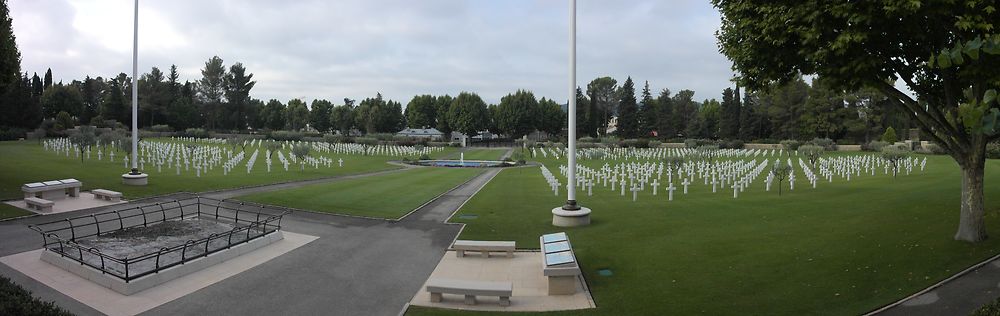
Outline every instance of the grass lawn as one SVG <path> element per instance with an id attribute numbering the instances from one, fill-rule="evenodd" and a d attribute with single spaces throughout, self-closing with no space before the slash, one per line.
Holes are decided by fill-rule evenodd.
<path id="1" fill-rule="evenodd" d="M 266 172 L 263 153 L 257 158 L 252 174 L 247 174 L 244 167 L 246 161 L 227 175 L 223 175 L 223 170 L 218 166 L 200 177 L 196 176 L 193 168 L 186 171 L 182 168 L 179 176 L 174 168 L 163 167 L 162 172 L 158 172 L 154 165 L 146 163 L 146 173 L 150 174 L 149 185 L 142 187 L 126 186 L 121 183 L 121 175 L 127 171 L 121 158 L 121 152 L 117 154 L 113 164 L 106 155 L 102 161 L 97 161 L 96 152 L 92 153 L 91 159 L 82 161 L 71 153 L 69 157 L 62 154 L 58 155 L 51 151 L 45 151 L 37 141 L 7 141 L 0 143 L 0 199 L 11 199 L 23 197 L 19 187 L 25 183 L 72 178 L 82 181 L 84 190 L 102 188 L 122 192 L 128 199 L 182 191 L 195 192 L 333 176 L 362 173 L 399 167 L 384 163 L 399 157 L 322 154 L 335 160 L 331 168 L 321 167 L 317 169 L 307 168 L 300 170 L 298 166 L 290 166 L 288 171 L 284 171 L 276 157 L 272 158 L 275 162 L 270 173 Z M 344 158 L 344 167 L 337 167 L 336 159 Z"/>
<path id="2" fill-rule="evenodd" d="M 499 160 L 503 154 L 507 151 L 507 149 L 491 148 L 486 149 L 482 148 L 471 148 L 463 152 L 465 160 Z M 456 152 L 447 156 L 448 159 L 459 159 L 461 155 Z"/>
<path id="3" fill-rule="evenodd" d="M 32 212 L 21 209 L 4 203 L 0 203 L 0 219 L 16 217 L 33 214 Z"/>
<path id="4" fill-rule="evenodd" d="M 237 199 L 266 204 L 340 214 L 394 219 L 399 218 L 422 204 L 481 173 L 483 169 L 459 168 L 436 168 L 428 167 L 409 170 L 398 173 L 360 178 L 307 186 L 293 189 L 269 192 L 239 197 Z"/>
<path id="5" fill-rule="evenodd" d="M 523 248 L 537 248 L 537 237 L 544 233 L 567 231 L 599 308 L 555 314 L 590 315 L 663 315 L 712 314 L 785 315 L 818 314 L 836 315 L 861 314 L 902 298 L 1000 252 L 1000 200 L 1000 160 L 987 161 L 985 190 L 988 230 L 995 236 L 984 243 L 971 244 L 952 240 L 959 219 L 960 177 L 958 166 L 948 156 L 929 156 L 927 170 L 895 179 L 885 175 L 854 177 L 848 182 L 836 177 L 833 183 L 820 182 L 816 190 L 800 182 L 795 191 L 785 191 L 781 198 L 756 186 L 733 200 L 731 188 L 712 195 L 710 186 L 695 185 L 688 196 L 676 191 L 674 201 L 667 201 L 665 191 L 655 198 L 646 190 L 636 203 L 607 188 L 595 189 L 594 196 L 578 193 L 581 204 L 594 209 L 591 226 L 567 229 L 551 226 L 551 209 L 564 203 L 565 190 L 555 197 L 537 168 L 505 169 L 460 210 L 459 214 L 478 214 L 478 219 L 452 219 L 467 224 L 460 239 L 515 240 Z M 456 312 L 426 308 L 410 308 L 409 315 L 450 315 Z M 557 177 L 560 161 L 541 159 Z M 598 276 L 597 269 L 611 268 L 613 276 Z M 605 162 L 582 160 L 586 164 L 596 168 Z"/>

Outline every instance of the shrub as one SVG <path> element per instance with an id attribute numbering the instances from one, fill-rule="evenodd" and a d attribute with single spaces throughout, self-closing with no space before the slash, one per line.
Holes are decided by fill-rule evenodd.
<path id="1" fill-rule="evenodd" d="M 811 165 L 815 166 L 816 163 L 825 150 L 825 148 L 818 145 L 810 144 L 808 145 L 803 145 L 798 148 L 799 153 L 805 156 Z"/>
<path id="2" fill-rule="evenodd" d="M 897 142 L 898 140 L 897 134 L 894 128 L 890 126 L 891 127 L 887 127 L 884 133 L 881 138 L 882 141 L 885 142 L 892 144 Z"/>
<path id="3" fill-rule="evenodd" d="M 419 157 L 420 160 L 429 160 L 431 159 L 429 155 L 427 154 L 421 154 Z"/>
<path id="4" fill-rule="evenodd" d="M 732 149 L 743 149 L 745 145 L 743 141 L 739 140 L 728 140 L 724 141 L 720 141 L 719 143 L 719 147 L 721 148 Z"/>
<path id="5" fill-rule="evenodd" d="M 431 141 L 427 143 L 427 146 L 436 147 L 445 147 L 449 145 L 449 143 L 447 142 L 443 142 Z"/>
<path id="6" fill-rule="evenodd" d="M 596 140 L 594 138 L 590 137 L 583 137 L 578 139 L 578 143 L 594 143 Z"/>
<path id="7" fill-rule="evenodd" d="M 0 140 L 17 140 L 23 137 L 26 137 L 27 132 L 25 129 L 19 128 L 13 127 L 15 128 L 6 128 L 0 129 Z"/>
<path id="8" fill-rule="evenodd" d="M 992 302 L 981 307 L 977 310 L 970 314 L 970 316 L 995 316 L 1000 315 L 1000 298 Z"/>
<path id="9" fill-rule="evenodd" d="M 358 137 L 354 139 L 356 143 L 366 145 L 373 146 L 377 144 L 378 144 L 378 140 L 376 138 L 370 137 Z"/>
<path id="10" fill-rule="evenodd" d="M 861 146 L 863 147 L 861 147 L 863 151 L 881 151 L 882 148 L 888 145 L 889 145 L 889 143 L 882 141 L 872 141 L 870 142 Z"/>
<path id="11" fill-rule="evenodd" d="M 13 282 L 8 278 L 4 276 L 0 276 L 0 315 L 74 315 L 51 302 L 42 301 L 32 296 L 31 293 Z"/>
<path id="12" fill-rule="evenodd" d="M 986 157 L 990 159 L 1000 159 L 1000 142 L 993 142 L 988 144 L 987 143 L 986 152 Z"/>
<path id="13" fill-rule="evenodd" d="M 648 143 L 648 147 L 651 148 L 657 148 L 661 147 L 662 143 L 660 141 L 654 140 L 650 140 Z"/>
<path id="14" fill-rule="evenodd" d="M 600 142 L 603 144 L 609 145 L 612 144 L 616 144 L 619 142 L 619 138 L 612 136 L 601 137 Z"/>
<path id="15" fill-rule="evenodd" d="M 786 140 L 782 140 L 780 143 L 785 150 L 788 151 L 797 150 L 802 144 L 802 142 L 797 140 L 787 139 Z"/>
<path id="16" fill-rule="evenodd" d="M 198 128 L 189 128 L 185 130 L 184 135 L 188 137 L 201 138 L 207 138 L 210 136 L 208 131 L 204 129 Z"/>
<path id="17" fill-rule="evenodd" d="M 697 148 L 698 144 L 698 141 L 695 139 L 685 139 L 684 142 L 686 148 Z"/>
<path id="18" fill-rule="evenodd" d="M 947 154 L 947 151 L 942 147 L 934 143 L 928 143 L 925 145 L 921 146 L 920 153 L 938 155 Z"/>
<path id="19" fill-rule="evenodd" d="M 833 151 L 831 150 L 836 150 L 835 144 L 834 144 L 833 140 L 832 140 L 828 138 L 814 138 L 813 140 L 808 143 L 810 143 L 817 146 L 824 148 L 822 149 Z"/>
<path id="20" fill-rule="evenodd" d="M 274 140 L 281 141 L 300 141 L 304 138 L 304 134 L 300 132 L 286 131 L 273 131 L 268 137 Z"/>
<path id="21" fill-rule="evenodd" d="M 151 131 L 159 133 L 171 133 L 174 131 L 173 128 L 168 125 L 163 124 L 159 124 L 157 125 L 153 125 L 150 129 Z"/>
<path id="22" fill-rule="evenodd" d="M 622 142 L 622 147 L 637 148 L 647 148 L 649 144 L 649 140 L 645 139 L 627 139 Z"/>
<path id="23" fill-rule="evenodd" d="M 75 121 L 68 113 L 64 111 L 60 111 L 56 117 L 54 128 L 58 130 L 62 130 L 71 129 L 75 126 Z"/>

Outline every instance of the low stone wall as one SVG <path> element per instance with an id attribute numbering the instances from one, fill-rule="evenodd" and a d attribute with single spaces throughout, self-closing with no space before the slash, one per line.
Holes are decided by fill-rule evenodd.
<path id="1" fill-rule="evenodd" d="M 862 151 L 861 145 L 837 145 L 837 151 Z"/>

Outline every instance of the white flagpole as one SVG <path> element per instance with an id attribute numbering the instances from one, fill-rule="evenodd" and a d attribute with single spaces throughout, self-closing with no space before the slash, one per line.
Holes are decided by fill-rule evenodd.
<path id="1" fill-rule="evenodd" d="M 131 166 L 133 174 L 138 174 L 137 143 L 138 139 L 137 116 L 137 79 L 138 81 L 137 72 L 138 26 L 138 0 L 135 0 L 134 5 L 134 34 L 133 57 L 132 97 L 132 157 Z"/>
<path id="2" fill-rule="evenodd" d="M 576 0 L 570 0 L 569 7 L 569 21 L 570 25 L 569 40 L 569 77 L 568 121 L 568 172 L 567 195 L 567 203 L 563 208 L 567 210 L 577 210 L 579 207 L 576 202 L 576 134 L 576 37 Z"/>

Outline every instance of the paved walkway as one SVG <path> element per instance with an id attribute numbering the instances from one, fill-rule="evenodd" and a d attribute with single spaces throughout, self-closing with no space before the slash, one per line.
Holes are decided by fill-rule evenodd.
<path id="1" fill-rule="evenodd" d="M 148 311 L 143 315 L 225 314 L 237 315 L 397 315 L 431 273 L 460 230 L 461 225 L 442 223 L 501 169 L 490 169 L 398 222 L 298 212 L 286 216 L 282 222 L 283 230 L 315 236 L 319 239 L 245 272 Z M 26 225 L 110 210 L 133 207 L 138 203 L 152 203 L 191 196 L 186 194 L 174 194 L 104 208 L 0 222 L 0 257 L 40 248 L 42 241 L 38 234 L 28 229 Z M 79 315 L 99 315 L 97 311 L 43 285 L 4 265 L 0 265 L 0 274 L 9 277 L 44 300 L 53 301 Z M 221 198 L 400 171 L 400 169 L 345 177 L 313 180 L 207 193 L 202 196 Z"/>
<path id="2" fill-rule="evenodd" d="M 995 258 L 989 262 L 926 293 L 909 299 L 898 305 L 875 314 L 880 316 L 901 315 L 913 316 L 928 315 L 968 315 L 982 306 L 992 302 L 1000 295 L 1000 259 Z"/>

